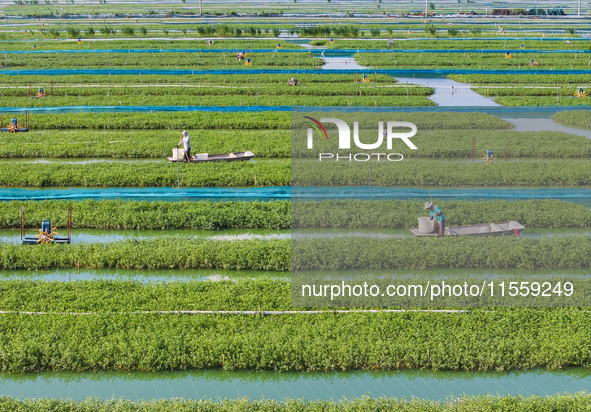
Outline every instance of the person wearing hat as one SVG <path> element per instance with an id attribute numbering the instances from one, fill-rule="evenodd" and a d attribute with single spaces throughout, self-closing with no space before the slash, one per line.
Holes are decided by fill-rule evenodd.
<path id="1" fill-rule="evenodd" d="M 436 206 L 431 202 L 425 202 L 424 209 L 430 211 L 430 220 L 436 219 L 438 225 L 439 231 L 438 236 L 444 237 L 446 219 L 441 210 L 438 206 Z"/>
<path id="2" fill-rule="evenodd" d="M 185 159 L 189 164 L 191 159 L 190 154 L 191 147 L 190 146 L 190 139 L 188 135 L 187 131 L 182 131 L 182 136 L 180 141 L 177 145 L 176 147 L 178 148 L 182 142 L 185 152 L 184 157 Z"/>

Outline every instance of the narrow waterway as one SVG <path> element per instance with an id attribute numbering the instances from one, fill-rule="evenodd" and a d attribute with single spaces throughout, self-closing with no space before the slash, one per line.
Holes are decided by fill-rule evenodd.
<path id="1" fill-rule="evenodd" d="M 135 281 L 145 283 L 154 282 L 228 281 L 262 279 L 291 280 L 291 272 L 279 271 L 206 269 L 157 269 L 153 270 L 137 269 L 109 269 L 71 268 L 33 271 L 29 270 L 6 270 L 0 271 L 0 281 L 17 280 L 73 282 L 78 281 L 107 280 Z M 534 270 L 520 269 L 461 268 L 413 269 L 391 269 L 363 269 L 341 270 L 328 272 L 324 271 L 307 271 L 306 273 L 314 275 L 321 274 L 325 278 L 351 279 L 363 277 L 395 276 L 399 278 L 425 279 L 466 278 L 474 279 L 505 278 L 524 278 L 533 274 L 540 277 L 558 277 L 585 278 L 591 276 L 589 269 L 538 269 Z"/>
<path id="2" fill-rule="evenodd" d="M 233 241 L 238 240 L 271 239 L 290 239 L 290 230 L 254 229 L 234 229 L 212 230 L 180 229 L 152 230 L 116 229 L 72 229 L 72 243 L 103 243 L 121 241 L 133 239 L 137 240 L 142 239 L 168 237 L 172 236 L 198 238 Z M 20 230 L 0 230 L 0 243 L 8 243 L 17 244 L 21 243 Z M 36 237 L 39 233 L 39 229 L 27 229 L 25 233 L 27 237 Z M 65 227 L 57 227 L 58 236 L 64 236 L 66 231 Z"/>
<path id="3" fill-rule="evenodd" d="M 356 60 L 352 57 L 336 56 L 338 57 L 320 57 L 325 63 L 322 69 L 327 70 L 363 70 L 367 68 L 358 64 Z"/>
<path id="4" fill-rule="evenodd" d="M 516 131 L 558 131 L 584 137 L 591 139 L 591 130 L 587 130 L 565 126 L 560 124 L 549 118 L 502 118 L 505 120 L 513 124 Z"/>
<path id="5" fill-rule="evenodd" d="M 401 84 L 416 85 L 433 88 L 434 94 L 428 98 L 439 106 L 478 106 L 482 107 L 497 106 L 501 106 L 494 102 L 493 98 L 482 96 L 473 91 L 470 85 L 445 78 L 395 77 L 396 81 Z M 320 57 L 325 63 L 323 67 L 324 70 L 343 70 L 347 69 L 354 70 L 364 70 L 369 68 L 360 65 L 353 57 L 342 56 L 328 57 Z"/>
<path id="6" fill-rule="evenodd" d="M 554 371 L 536 370 L 517 372 L 503 372 L 473 373 L 449 371 L 415 370 L 327 372 L 317 373 L 289 373 L 210 370 L 157 373 L 120 372 L 98 373 L 77 373 L 51 372 L 21 375 L 0 374 L 0 394 L 17 398 L 62 398 L 82 400 L 92 396 L 104 399 L 123 398 L 131 400 L 169 398 L 230 398 L 268 399 L 281 400 L 299 398 L 310 400 L 356 398 L 366 395 L 374 397 L 420 398 L 438 401 L 468 395 L 500 395 L 545 396 L 561 393 L 574 393 L 591 389 L 591 370 L 578 368 Z"/>
<path id="7" fill-rule="evenodd" d="M 493 98 L 482 96 L 478 94 L 471 89 L 471 85 L 444 78 L 425 78 L 403 77 L 396 77 L 397 82 L 402 84 L 417 85 L 434 88 L 434 94 L 428 97 L 439 106 L 479 106 L 483 107 L 494 106 L 501 106 L 494 102 Z"/>

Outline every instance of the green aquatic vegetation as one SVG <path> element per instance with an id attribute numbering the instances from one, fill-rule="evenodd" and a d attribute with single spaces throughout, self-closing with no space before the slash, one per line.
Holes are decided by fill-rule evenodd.
<path id="1" fill-rule="evenodd" d="M 272 130 L 287 130 L 291 128 L 291 113 L 279 111 L 230 113 L 224 112 L 210 112 L 206 114 L 198 112 L 160 112 L 156 111 L 152 113 L 109 113 L 108 117 L 101 113 L 71 113 L 49 114 L 31 114 L 30 121 L 30 130 L 69 129 L 118 129 L 122 130 L 139 129 L 157 129 L 161 130 L 170 129 L 193 129 Z M 492 115 L 480 113 L 437 113 L 416 111 L 412 113 L 390 113 L 388 119 L 393 120 L 411 121 L 420 129 L 512 129 L 512 124 Z M 364 121 L 371 121 L 371 127 L 375 128 L 376 113 L 359 112 L 354 114 L 359 119 L 362 126 Z M 6 113 L 0 116 L 5 125 L 14 114 Z M 308 115 L 315 116 L 314 112 L 310 111 Z M 318 116 L 323 117 L 319 112 Z"/>
<path id="2" fill-rule="evenodd" d="M 377 398 L 365 397 L 349 399 L 309 401 L 294 399 L 284 401 L 231 399 L 222 401 L 212 400 L 159 399 L 154 401 L 102 400 L 91 398 L 81 401 L 58 399 L 20 399 L 8 397 L 0 397 L 0 407 L 8 412 L 16 412 L 24 410 L 35 412 L 45 411 L 51 408 L 58 408 L 80 412 L 100 412 L 112 410 L 122 410 L 150 412 L 186 412 L 245 412 L 255 410 L 266 412 L 349 412 L 365 410 L 385 410 L 403 412 L 470 412 L 476 410 L 495 412 L 503 412 L 509 410 L 516 412 L 527 412 L 534 410 L 541 412 L 564 412 L 589 409 L 591 402 L 591 395 L 582 392 L 572 395 L 568 394 L 552 395 L 543 397 L 535 396 L 528 397 L 516 396 L 495 396 L 491 395 L 470 397 L 462 395 L 461 403 L 451 400 L 437 402 L 415 398 L 410 400 L 383 397 Z"/>
<path id="3" fill-rule="evenodd" d="M 450 74 L 448 78 L 462 82 L 472 84 L 477 84 L 484 85 L 488 84 L 495 85 L 523 85 L 530 86 L 543 85 L 554 86 L 558 85 L 562 86 L 569 85 L 573 86 L 577 84 L 588 85 L 589 81 L 588 75 L 582 74 L 493 74 L 481 74 L 476 73 L 472 74 Z"/>
<path id="4" fill-rule="evenodd" d="M 128 163 L 120 161 L 111 162 L 105 161 L 86 163 L 59 163 L 14 162 L 6 163 L 0 169 L 0 186 L 13 187 L 71 186 L 98 187 L 171 187 L 179 185 L 185 187 L 237 187 L 260 186 L 284 186 L 289 185 L 291 174 L 290 160 L 286 159 L 262 160 L 252 161 L 196 163 L 181 163 L 178 172 L 176 165 L 166 160 Z"/>
<path id="5" fill-rule="evenodd" d="M 413 200 L 378 200 L 374 201 L 356 200 L 333 200 L 320 202 L 308 201 L 293 201 L 291 214 L 292 228 L 411 228 L 417 226 L 417 217 L 426 215 L 423 201 Z M 442 201 L 435 199 L 437 205 L 441 207 L 445 214 L 448 226 L 457 226 L 492 222 L 517 221 L 529 228 L 546 227 L 558 228 L 575 227 L 591 227 L 591 210 L 579 204 L 557 200 L 537 200 L 515 201 L 498 200 L 488 201 Z M 19 203 L 15 203 L 9 208 L 15 211 Z"/>
<path id="6" fill-rule="evenodd" d="M 515 237 L 474 237 L 458 236 L 441 239 L 437 238 L 393 238 L 387 239 L 348 237 L 337 238 L 299 239 L 292 243 L 292 270 L 325 270 L 403 268 L 415 269 L 438 268 L 515 268 L 522 269 L 550 268 L 572 268 L 589 267 L 591 263 L 591 238 L 584 236 L 572 236 L 561 238 L 532 238 L 522 239 Z"/>
<path id="7" fill-rule="evenodd" d="M 39 269 L 85 267 L 100 268 L 167 269 L 188 269 L 289 270 L 289 258 L 290 243 L 282 240 L 239 240 L 233 241 L 209 240 L 183 236 L 173 236 L 154 239 L 135 240 L 98 244 L 48 245 L 50 247 L 38 246 L 24 247 L 20 245 L 0 244 L 0 269 L 22 269 L 35 270 Z"/>
<path id="8" fill-rule="evenodd" d="M 73 229 L 138 229 L 155 230 L 178 229 L 198 229 L 215 230 L 231 228 L 253 228 L 286 229 L 290 228 L 290 201 L 284 200 L 264 202 L 252 201 L 175 201 L 135 201 L 113 200 L 94 200 L 90 199 L 73 202 L 58 200 L 28 201 L 16 201 L 4 202 L 0 211 L 0 228 L 19 228 L 19 210 L 25 207 L 25 228 L 38 228 L 42 219 L 50 219 L 53 225 L 63 229 L 67 224 L 67 217 L 65 211 L 70 204 L 73 208 Z"/>
<path id="9" fill-rule="evenodd" d="M 512 58 L 505 58 L 505 53 L 481 53 L 474 51 L 463 53 L 397 53 L 394 58 L 392 53 L 357 53 L 353 55 L 360 65 L 376 69 L 426 68 L 457 69 L 502 69 L 521 70 L 525 75 L 529 71 L 543 69 L 588 70 L 588 59 L 580 58 L 573 53 L 563 54 L 513 53 Z M 531 60 L 541 63 L 536 66 L 528 66 Z"/>
<path id="10" fill-rule="evenodd" d="M 74 50 L 115 49 L 127 50 L 136 49 L 237 49 L 240 44 L 241 49 L 250 50 L 250 45 L 254 49 L 273 49 L 279 44 L 277 40 L 258 39 L 250 40 L 245 44 L 242 40 L 237 40 L 216 39 L 212 45 L 208 45 L 206 40 L 188 40 L 180 38 L 173 38 L 165 40 L 154 40 L 142 39 L 138 41 L 134 41 L 114 39 L 108 42 L 108 47 L 105 47 L 103 42 L 89 41 L 91 40 L 83 41 L 81 45 L 76 42 L 66 42 L 46 40 L 35 42 L 12 41 L 8 40 L 2 43 L 2 50 L 9 51 L 18 51 L 31 50 L 32 44 L 36 44 L 38 50 Z M 300 49 L 299 45 L 294 44 L 287 42 L 281 42 L 283 49 Z M 52 26 L 60 28 L 58 24 L 52 22 Z M 97 32 L 101 30 L 92 28 Z M 145 35 L 140 27 L 140 32 Z"/>
<path id="11" fill-rule="evenodd" d="M 140 240 L 132 240 L 108 243 L 93 243 L 66 245 L 44 245 L 27 247 L 11 244 L 0 244 L 0 270 L 18 270 L 63 269 L 76 267 L 148 269 L 246 269 L 261 270 L 336 270 L 356 268 L 372 269 L 379 268 L 405 268 L 412 269 L 435 268 L 516 268 L 521 269 L 552 268 L 578 268 L 591 266 L 591 240 L 585 236 L 576 236 L 553 238 L 513 238 L 448 237 L 443 240 L 435 238 L 381 238 L 352 237 L 321 239 L 299 239 L 292 244 L 289 240 L 266 240 L 228 241 L 181 237 L 177 236 Z M 294 255 L 290 259 L 290 247 Z M 329 250 L 320 254 L 319 250 Z"/>
<path id="12" fill-rule="evenodd" d="M 68 95 L 39 99 L 34 99 L 30 97 L 10 97 L 11 107 L 31 107 L 84 106 L 110 105 L 123 106 L 239 106 L 427 106 L 433 104 L 425 95 L 430 94 L 430 89 L 413 88 L 414 95 L 407 99 L 405 90 L 403 95 L 401 88 L 391 95 L 360 96 L 359 92 L 355 95 L 328 96 L 324 95 L 295 95 L 287 93 L 286 95 L 272 95 L 266 94 L 257 96 L 256 92 L 252 94 L 218 95 L 213 94 L 197 95 L 191 93 L 183 94 L 183 91 L 179 91 L 175 94 L 150 94 L 148 90 L 142 94 L 120 95 L 107 95 L 105 91 L 98 95 L 85 95 L 79 96 L 66 93 Z"/>
<path id="13" fill-rule="evenodd" d="M 16 280 L 3 280 L 0 284 L 0 310 L 11 310 L 42 312 L 88 312 L 111 313 L 134 311 L 185 311 L 248 310 L 291 310 L 290 280 L 255 279 L 235 280 L 207 281 L 147 283 L 128 280 L 108 280 L 65 282 L 30 281 Z"/>
<path id="14" fill-rule="evenodd" d="M 64 75 L 60 76 L 38 75 L 21 75 L 17 76 L 5 75 L 0 73 L 0 84 L 7 86 L 23 85 L 27 91 L 30 83 L 34 86 L 41 86 L 47 88 L 46 92 L 50 93 L 52 84 L 57 87 L 61 85 L 71 87 L 75 85 L 138 85 L 227 85 L 256 86 L 257 82 L 260 88 L 270 84 L 286 85 L 287 81 L 294 75 L 287 74 L 243 74 L 225 75 L 205 74 L 183 75 L 156 75 L 152 74 L 132 75 L 117 74 L 107 75 Z M 382 74 L 371 74 L 369 84 L 361 83 L 361 75 L 349 74 L 338 74 L 329 73 L 325 74 L 297 74 L 298 83 L 303 86 L 318 86 L 324 84 L 332 84 L 339 83 L 353 85 L 357 79 L 358 86 L 371 86 L 376 84 L 387 85 L 396 83 L 395 79 L 390 76 Z M 299 89 L 291 87 L 292 92 Z"/>
<path id="15" fill-rule="evenodd" d="M 369 162 L 319 162 L 315 159 L 260 159 L 243 162 L 181 164 L 179 174 L 175 165 L 165 160 L 141 161 L 56 162 L 16 161 L 5 161 L 0 167 L 0 185 L 6 187 L 37 187 L 60 186 L 104 187 L 172 187 L 178 184 L 184 187 L 228 187 L 283 186 L 293 185 L 300 186 L 365 186 L 369 184 Z M 423 159 L 408 159 L 393 166 L 385 161 L 372 162 L 372 185 L 385 187 L 425 185 L 432 186 L 504 186 L 508 185 L 547 186 L 591 186 L 591 163 L 582 159 L 572 159 L 567 162 L 561 159 L 516 159 L 489 164 L 481 162 L 473 163 L 467 160 Z"/>
<path id="16" fill-rule="evenodd" d="M 328 201 L 298 201 L 292 205 L 288 200 L 263 202 L 249 201 L 228 202 L 206 201 L 182 201 L 178 202 L 160 201 L 85 200 L 73 202 L 63 200 L 48 200 L 44 201 L 5 201 L 0 211 L 0 229 L 19 229 L 19 209 L 25 207 L 26 228 L 38 228 L 42 219 L 49 219 L 59 227 L 65 227 L 67 223 L 64 211 L 70 203 L 73 207 L 73 228 L 78 229 L 203 229 L 252 228 L 289 229 L 293 223 L 293 228 L 408 228 L 417 226 L 417 217 L 424 214 L 423 201 L 407 200 L 384 200 L 372 201 L 350 200 Z M 530 228 L 550 228 L 591 227 L 591 211 L 582 205 L 558 200 L 496 201 L 440 201 L 436 202 L 445 212 L 449 225 L 464 225 L 515 220 Z M 363 214 L 355 213 L 363 209 Z"/>
<path id="17" fill-rule="evenodd" d="M 398 162 L 376 161 L 372 162 L 372 185 L 377 186 L 465 186 L 494 186 L 517 185 L 554 186 L 591 186 L 591 162 L 584 159 L 572 159 L 568 161 L 560 159 L 513 159 L 508 161 L 498 160 L 494 164 L 481 162 L 472 163 L 468 160 L 422 159 L 415 158 Z M 298 159 L 292 161 L 292 185 L 303 186 L 365 186 L 369 184 L 370 174 L 370 162 L 326 161 L 320 162 L 316 159 Z M 400 144 L 393 149 L 397 150 L 405 144 Z"/>
<path id="18" fill-rule="evenodd" d="M 324 61 L 315 57 L 312 53 L 289 53 L 257 52 L 251 53 L 247 50 L 247 58 L 251 58 L 251 65 L 245 65 L 245 59 L 239 61 L 235 56 L 236 52 L 212 53 L 178 52 L 146 53 L 80 53 L 60 54 L 56 53 L 38 54 L 14 54 L 6 55 L 5 62 L 7 68 L 11 70 L 61 69 L 69 68 L 74 69 L 140 69 L 181 69 L 198 71 L 204 69 L 244 69 L 267 68 L 296 69 L 303 68 L 314 69 L 322 66 Z"/>
<path id="19" fill-rule="evenodd" d="M 109 113 L 107 117 L 101 113 L 72 113 L 50 114 L 31 114 L 30 125 L 31 130 L 56 129 L 118 129 L 122 130 L 137 129 L 157 129 L 161 130 L 172 129 L 178 130 L 191 129 L 201 129 L 272 130 L 281 129 L 285 130 L 290 128 L 290 113 L 282 112 L 267 112 L 259 113 L 241 112 L 237 113 L 215 112 L 209 112 L 205 115 L 198 112 L 157 112 L 153 113 Z M 2 117 L 6 123 L 13 114 L 5 114 Z"/>
<path id="20" fill-rule="evenodd" d="M 93 371 L 104 370 L 157 371 L 222 367 L 227 370 L 321 371 L 325 370 L 421 368 L 475 371 L 586 366 L 591 364 L 589 339 L 591 314 L 577 309 L 520 309 L 516 310 L 478 311 L 456 315 L 425 313 L 318 314 L 309 316 L 279 315 L 274 316 L 200 315 L 191 316 L 143 314 L 89 316 L 5 314 L 0 317 L 0 370 L 13 373 L 21 373 L 45 370 L 62 371 Z"/>
<path id="21" fill-rule="evenodd" d="M 584 110 L 578 110 L 576 111 L 568 111 L 558 112 L 553 115 L 552 118 L 554 120 L 558 123 L 568 126 L 576 127 L 586 129 L 591 129 L 591 112 Z"/>
<path id="22" fill-rule="evenodd" d="M 557 100 L 556 96 L 552 97 L 524 96 L 501 96 L 495 98 L 495 102 L 504 106 L 557 106 Z M 566 97 L 561 97 L 558 102 L 562 106 L 587 106 L 591 104 L 591 99 L 579 98 L 570 96 Z"/>
<path id="23" fill-rule="evenodd" d="M 591 140 L 583 136 L 578 136 L 561 132 L 544 131 L 530 132 L 522 132 L 499 130 L 453 130 L 449 129 L 429 130 L 420 129 L 411 141 L 420 149 L 413 150 L 404 145 L 397 146 L 396 151 L 402 154 L 407 158 L 413 157 L 428 158 L 471 158 L 474 143 L 476 159 L 480 160 L 489 148 L 500 158 L 504 157 L 506 150 L 509 158 L 520 158 L 531 157 L 542 158 L 591 157 Z M 317 139 L 314 143 L 314 150 L 308 149 L 305 141 L 301 140 L 292 144 L 292 157 L 318 157 L 319 153 L 334 153 L 334 145 L 331 141 Z M 375 141 L 375 130 L 360 130 L 361 141 Z M 360 150 L 356 152 L 370 152 L 370 150 Z"/>
<path id="24" fill-rule="evenodd" d="M 25 134 L 3 134 L 0 149 L 0 158 L 35 158 L 40 157 L 63 158 L 163 158 L 170 155 L 171 149 L 179 141 L 178 132 L 174 130 L 159 131 L 155 130 L 80 130 L 35 130 Z M 441 158 L 458 157 L 469 158 L 472 154 L 472 141 L 475 141 L 476 154 L 479 160 L 487 149 L 493 149 L 495 154 L 503 156 L 509 144 L 509 158 L 537 157 L 589 157 L 591 153 L 591 141 L 585 137 L 559 132 L 523 132 L 492 130 L 446 130 L 420 130 L 412 139 L 420 150 L 412 150 L 405 146 L 397 150 L 406 157 L 418 157 Z M 308 149 L 304 141 L 292 144 L 290 130 L 195 130 L 188 129 L 194 143 L 192 151 L 213 154 L 251 150 L 259 158 L 316 157 L 321 153 L 332 151 L 330 141 L 317 140 L 313 150 Z M 362 139 L 367 131 L 361 130 Z M 369 140 L 376 131 L 371 130 Z"/>
<path id="25" fill-rule="evenodd" d="M 51 130 L 31 131 L 25 135 L 4 133 L 1 137 L 0 158 L 34 158 L 41 157 L 64 158 L 161 158 L 171 156 L 171 150 L 179 141 L 179 133 L 175 130 L 131 130 L 127 131 L 111 130 Z M 188 132 L 192 139 L 192 152 L 215 154 L 245 151 L 252 151 L 259 158 L 285 158 L 291 155 L 290 134 L 289 130 L 195 130 L 195 134 L 189 127 Z"/>
<path id="26" fill-rule="evenodd" d="M 380 40 L 370 41 L 358 40 L 338 39 L 333 44 L 327 45 L 327 48 L 336 49 L 383 49 L 384 54 L 395 52 L 397 50 L 473 50 L 473 53 L 477 53 L 481 50 L 520 50 L 522 43 L 525 49 L 530 50 L 555 50 L 559 51 L 584 50 L 588 49 L 588 41 L 583 38 L 570 38 L 571 44 L 567 44 L 561 41 L 543 40 L 489 40 L 472 39 L 468 41 L 442 38 L 428 40 L 412 41 L 403 40 L 394 42 L 390 47 L 387 40 Z M 415 27 L 409 26 L 414 38 L 423 31 Z M 449 27 L 445 24 L 438 27 L 445 32 Z M 462 26 L 454 23 L 454 28 L 458 28 Z M 430 27 L 437 28 L 433 23 Z M 508 27 L 504 23 L 503 27 Z M 444 34 L 441 30 L 439 34 Z"/>

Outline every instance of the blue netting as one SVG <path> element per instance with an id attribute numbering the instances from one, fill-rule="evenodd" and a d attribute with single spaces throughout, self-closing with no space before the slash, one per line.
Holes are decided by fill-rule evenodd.
<path id="1" fill-rule="evenodd" d="M 436 200 L 493 200 L 498 199 L 507 200 L 552 199 L 566 200 L 581 203 L 591 203 L 591 189 L 549 188 L 532 189 L 512 188 L 487 188 L 479 187 L 451 189 L 390 188 L 382 187 L 292 187 L 292 198 L 299 200 L 353 199 L 370 200 L 387 199 L 418 199 L 429 200 L 431 195 Z"/>
<path id="2" fill-rule="evenodd" d="M 67 199 L 72 200 L 97 199 L 163 200 L 169 201 L 190 200 L 242 200 L 246 201 L 259 200 L 295 199 L 302 200 L 349 199 L 371 200 L 386 199 L 429 199 L 431 195 L 438 200 L 490 200 L 494 199 L 513 200 L 540 199 L 559 199 L 582 203 L 591 203 L 591 189 L 549 188 L 532 189 L 520 188 L 486 188 L 482 187 L 438 189 L 368 187 L 295 187 L 284 186 L 280 187 L 232 188 L 118 188 L 20 189 L 0 189 L 0 201 L 25 200 Z"/>
<path id="3" fill-rule="evenodd" d="M 0 189 L 0 201 L 23 200 L 37 200 L 60 199 L 75 200 L 94 199 L 98 200 L 103 199 L 156 200 L 172 201 L 189 200 L 206 200 L 221 201 L 226 200 L 241 201 L 262 201 L 290 199 L 291 195 L 291 187 L 259 187 L 255 188 L 183 188 L 179 189 L 167 188 L 99 188 L 41 189 Z"/>

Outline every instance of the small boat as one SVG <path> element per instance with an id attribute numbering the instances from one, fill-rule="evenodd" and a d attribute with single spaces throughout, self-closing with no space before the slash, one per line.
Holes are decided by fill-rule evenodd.
<path id="1" fill-rule="evenodd" d="M 517 221 L 510 221 L 508 222 L 501 222 L 461 226 L 451 226 L 445 228 L 445 236 L 460 236 L 464 235 L 469 236 L 493 236 L 512 235 L 519 236 L 521 232 L 526 228 Z M 424 237 L 427 236 L 437 236 L 438 232 L 420 233 L 418 228 L 411 228 L 410 231 L 416 236 Z"/>
<path id="2" fill-rule="evenodd" d="M 226 162 L 233 161 L 239 161 L 252 159 L 256 155 L 250 151 L 246 151 L 244 152 L 237 152 L 225 154 L 210 155 L 208 154 L 197 154 L 191 157 L 191 163 L 209 162 L 226 161 Z M 172 162 L 178 162 L 179 160 L 174 157 L 167 157 L 168 160 Z M 182 159 L 180 161 L 184 162 L 186 160 Z"/>

